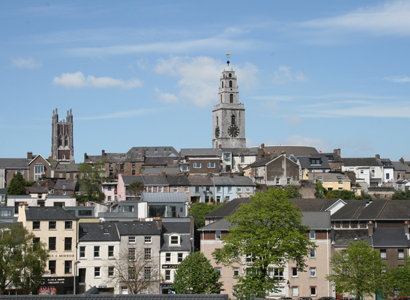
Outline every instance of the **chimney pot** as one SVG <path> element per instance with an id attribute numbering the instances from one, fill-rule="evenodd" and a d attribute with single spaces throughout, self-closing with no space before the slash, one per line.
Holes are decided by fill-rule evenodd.
<path id="1" fill-rule="evenodd" d="M 369 236 L 372 236 L 374 232 L 374 225 L 371 220 L 370 222 L 369 220 L 368 227 L 368 232 Z"/>

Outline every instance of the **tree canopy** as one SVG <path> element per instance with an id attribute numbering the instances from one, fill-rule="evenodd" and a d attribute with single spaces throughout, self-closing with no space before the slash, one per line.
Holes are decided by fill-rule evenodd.
<path id="1" fill-rule="evenodd" d="M 100 201 L 104 199 L 104 195 L 100 189 L 100 185 L 102 181 L 102 177 L 103 177 L 105 173 L 104 168 L 104 162 L 96 162 L 92 165 L 88 164 L 84 162 L 79 165 L 78 170 L 79 174 L 78 179 L 80 185 L 80 189 L 84 191 L 86 197 L 86 201 Z"/>
<path id="2" fill-rule="evenodd" d="M 220 279 L 220 275 L 213 267 L 208 259 L 200 252 L 195 252 L 195 253 L 186 257 L 180 264 L 176 273 L 173 287 L 178 294 L 217 294 L 220 292 L 222 284 L 219 280 Z"/>
<path id="3" fill-rule="evenodd" d="M 410 200 L 410 190 L 404 191 L 400 190 L 396 190 L 392 196 L 392 200 Z"/>
<path id="4" fill-rule="evenodd" d="M 288 197 L 291 198 L 302 198 L 301 194 L 300 194 L 298 186 L 294 184 L 289 184 L 285 186 L 285 189 L 288 193 Z"/>
<path id="5" fill-rule="evenodd" d="M 288 200 L 288 192 L 281 189 L 269 188 L 265 193 L 259 192 L 250 197 L 251 202 L 247 204 L 242 204 L 232 216 L 226 218 L 232 225 L 229 230 L 229 235 L 223 239 L 223 248 L 215 253 L 215 258 L 218 263 L 229 266 L 235 263 L 245 266 L 246 274 L 239 275 L 235 293 L 237 298 L 264 298 L 278 286 L 278 278 L 271 276 L 272 268 L 284 268 L 287 262 L 293 261 L 302 272 L 305 268 L 309 248 L 315 247 L 315 243 L 308 239 L 306 232 L 310 229 L 302 224 L 302 212 Z"/>
<path id="6" fill-rule="evenodd" d="M 383 273 L 386 269 L 386 267 L 382 260 L 378 251 L 373 249 L 363 241 L 352 241 L 346 250 L 334 253 L 331 259 L 332 274 L 327 275 L 327 280 L 331 281 L 337 287 L 340 292 L 350 293 L 360 299 L 364 298 L 367 296 L 372 297 L 383 284 Z"/>
<path id="7" fill-rule="evenodd" d="M 12 179 L 10 180 L 10 184 L 7 189 L 7 194 L 10 195 L 27 195 L 25 187 L 26 186 L 26 182 L 21 173 L 19 171 L 18 173 L 14 175 Z"/>
<path id="8" fill-rule="evenodd" d="M 4 290 L 12 286 L 19 287 L 27 293 L 36 292 L 43 279 L 44 272 L 46 268 L 46 264 L 48 257 L 48 251 L 43 243 L 25 228 L 17 224 L 0 227 L 0 257 L 2 258 L 0 261 L 0 290 Z"/>
<path id="9" fill-rule="evenodd" d="M 144 186 L 143 182 L 138 181 L 134 181 L 129 185 L 127 189 L 131 194 L 132 195 L 136 197 L 141 195 L 141 194 L 144 190 L 145 186 Z"/>

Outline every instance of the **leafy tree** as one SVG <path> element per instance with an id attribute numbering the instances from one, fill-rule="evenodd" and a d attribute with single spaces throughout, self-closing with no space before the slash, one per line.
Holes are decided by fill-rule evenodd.
<path id="1" fill-rule="evenodd" d="M 27 293 L 35 293 L 42 282 L 48 256 L 48 251 L 45 247 L 45 244 L 38 241 L 33 233 L 29 233 L 27 229 L 17 224 L 9 226 L 2 226 L 0 229 L 0 257 L 2 258 L 0 261 L 0 289 L 3 291 L 11 286 L 18 287 Z"/>
<path id="2" fill-rule="evenodd" d="M 143 182 L 138 181 L 134 181 L 128 186 L 127 190 L 130 191 L 131 195 L 133 195 L 135 197 L 140 196 L 143 191 L 144 191 L 145 187 L 143 183 Z"/>
<path id="3" fill-rule="evenodd" d="M 331 281 L 342 292 L 346 292 L 355 295 L 358 299 L 363 299 L 367 296 L 372 297 L 383 284 L 383 273 L 386 267 L 382 260 L 378 251 L 373 249 L 364 242 L 366 241 L 351 241 L 347 249 L 341 252 L 336 252 L 331 259 L 332 274 L 326 276 L 327 280 Z"/>
<path id="4" fill-rule="evenodd" d="M 194 218 L 194 246 L 197 251 L 200 247 L 200 233 L 197 229 L 201 228 L 201 227 L 205 226 L 205 220 L 204 216 L 208 214 L 214 210 L 225 204 L 223 203 L 217 204 L 197 203 L 196 204 L 192 204 L 189 210 L 189 216 L 193 216 Z"/>
<path id="5" fill-rule="evenodd" d="M 143 249 L 133 249 L 133 253 L 128 250 L 121 251 L 119 257 L 108 261 L 106 265 L 107 269 L 112 267 L 115 275 L 107 278 L 107 282 L 124 285 L 127 286 L 129 293 L 134 294 L 140 294 L 143 290 L 147 290 L 149 294 L 158 293 L 158 288 L 160 277 L 158 263 L 153 260 L 149 260 L 145 259 L 145 255 Z"/>
<path id="6" fill-rule="evenodd" d="M 326 197 L 327 199 L 336 198 L 342 199 L 345 200 L 356 200 L 354 191 L 342 190 L 333 190 L 327 192 Z"/>
<path id="7" fill-rule="evenodd" d="M 288 197 L 291 198 L 300 198 L 302 197 L 299 191 L 299 189 L 297 185 L 291 184 L 289 184 L 285 186 L 285 191 L 289 192 L 288 193 Z"/>
<path id="8" fill-rule="evenodd" d="M 372 196 L 364 191 L 362 191 L 361 194 L 361 196 L 359 196 L 355 199 L 360 200 L 371 200 L 373 199 Z"/>
<path id="9" fill-rule="evenodd" d="M 315 191 L 315 195 L 316 199 L 325 199 L 326 197 L 327 191 L 320 182 L 317 182 L 316 185 Z"/>
<path id="10" fill-rule="evenodd" d="M 7 195 L 27 195 L 25 187 L 26 182 L 20 172 L 16 173 L 12 179 L 11 179 L 9 187 L 7 189 Z"/>
<path id="11" fill-rule="evenodd" d="M 104 167 L 105 162 L 96 162 L 92 165 L 88 164 L 84 162 L 79 165 L 78 170 L 79 175 L 78 176 L 78 180 L 80 185 L 80 189 L 85 191 L 86 201 L 100 201 L 104 199 L 104 194 L 100 190 L 100 183 L 101 185 L 103 175 L 105 174 Z"/>
<path id="12" fill-rule="evenodd" d="M 195 252 L 195 253 L 186 257 L 178 267 L 173 285 L 175 290 L 178 294 L 216 294 L 220 293 L 222 284 L 219 280 L 221 276 L 213 267 L 208 259 L 200 252 Z"/>
<path id="13" fill-rule="evenodd" d="M 396 190 L 392 196 L 392 200 L 410 200 L 410 190 L 404 191 L 400 190 Z"/>
<path id="14" fill-rule="evenodd" d="M 264 193 L 257 192 L 251 199 L 251 204 L 242 204 L 232 216 L 226 218 L 232 225 L 229 230 L 229 235 L 223 239 L 223 248 L 214 253 L 217 262 L 227 266 L 237 263 L 245 267 L 246 273 L 239 276 L 236 292 L 236 298 L 265 298 L 279 283 L 276 277 L 270 276 L 270 272 L 273 267 L 283 269 L 290 260 L 302 271 L 307 267 L 305 263 L 309 248 L 315 247 L 315 243 L 309 240 L 305 233 L 310 229 L 302 224 L 302 212 L 288 200 L 288 192 L 281 189 L 270 188 Z"/>

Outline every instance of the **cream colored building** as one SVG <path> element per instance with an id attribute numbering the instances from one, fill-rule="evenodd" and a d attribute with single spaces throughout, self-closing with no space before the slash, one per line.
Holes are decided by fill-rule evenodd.
<path id="1" fill-rule="evenodd" d="M 49 251 L 49 259 L 47 263 L 48 269 L 44 277 L 45 286 L 52 287 L 56 290 L 57 294 L 72 294 L 74 290 L 73 280 L 75 263 L 77 259 L 76 252 L 76 243 L 78 239 L 78 218 L 77 218 L 60 207 L 27 207 L 27 204 L 21 203 L 19 207 L 18 221 L 44 243 Z"/>
<path id="2" fill-rule="evenodd" d="M 326 190 L 330 191 L 335 190 L 346 190 L 350 191 L 352 190 L 351 185 L 351 181 L 347 175 L 340 173 L 307 173 L 305 168 L 303 179 L 305 180 L 309 180 L 314 183 L 320 182 Z"/>

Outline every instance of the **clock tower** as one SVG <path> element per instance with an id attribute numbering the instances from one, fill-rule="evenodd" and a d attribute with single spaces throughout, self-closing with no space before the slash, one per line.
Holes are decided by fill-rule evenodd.
<path id="1" fill-rule="evenodd" d="M 239 94 L 236 75 L 228 61 L 220 79 L 218 98 L 218 104 L 214 106 L 213 113 L 213 133 L 212 148 L 246 148 L 245 127 L 245 109 L 243 104 L 239 103 Z"/>

